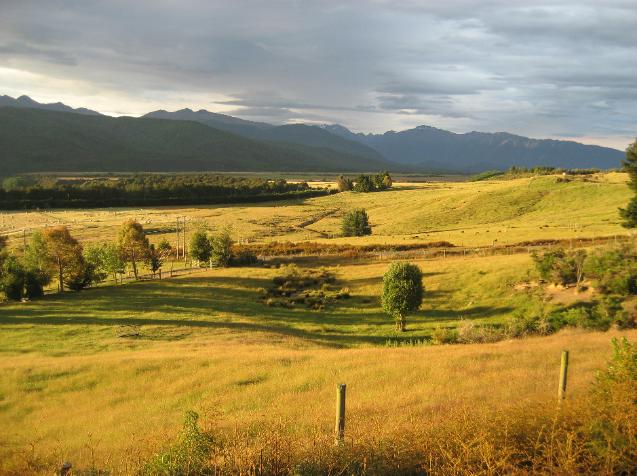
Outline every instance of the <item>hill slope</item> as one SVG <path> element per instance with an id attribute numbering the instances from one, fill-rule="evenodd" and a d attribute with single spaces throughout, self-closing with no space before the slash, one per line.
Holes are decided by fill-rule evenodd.
<path id="1" fill-rule="evenodd" d="M 277 126 L 265 123 L 248 121 L 231 116 L 211 112 L 204 110 L 195 111 L 188 109 L 183 109 L 175 112 L 170 112 L 162 110 L 149 113 L 143 117 L 180 120 L 196 121 L 212 127 L 230 132 L 252 139 L 282 143 L 303 145 L 313 147 L 323 147 L 338 151 L 361 156 L 374 160 L 385 160 L 379 152 L 356 140 L 352 140 L 333 133 L 321 127 L 303 124 L 292 124 Z"/>
<path id="2" fill-rule="evenodd" d="M 498 133 L 488 133 L 474 132 L 459 134 L 427 126 L 423 126 L 399 132 L 390 131 L 383 134 L 356 134 L 339 125 L 325 125 L 324 129 L 351 140 L 356 140 L 377 150 L 388 160 L 430 168 L 438 168 L 453 169 L 466 172 L 478 172 L 491 169 L 506 169 L 512 166 L 548 166 L 568 168 L 597 168 L 606 169 L 619 167 L 624 155 L 620 150 L 591 145 L 586 145 L 571 141 L 543 140 L 529 138 L 502 132 Z"/>
<path id="3" fill-rule="evenodd" d="M 324 148 L 268 143 L 251 140 L 195 122 L 123 117 L 92 116 L 26 108 L 2 107 L 0 111 L 0 158 L 3 165 L 0 175 L 30 172 L 106 171 L 365 171 L 388 168 L 387 162 Z"/>

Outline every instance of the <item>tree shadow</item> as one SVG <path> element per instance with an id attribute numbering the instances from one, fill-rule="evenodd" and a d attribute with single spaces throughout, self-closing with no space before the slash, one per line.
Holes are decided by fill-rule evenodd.
<path id="1" fill-rule="evenodd" d="M 158 281 L 137 282 L 125 285 L 103 287 L 81 292 L 48 296 L 44 299 L 29 303 L 0 307 L 0 325 L 107 326 L 152 326 L 177 328 L 176 335 L 183 335 L 182 330 L 193 331 L 201 329 L 272 334 L 284 338 L 297 338 L 320 346 L 337 348 L 361 345 L 379 345 L 396 336 L 392 319 L 382 311 L 378 296 L 357 295 L 328 304 L 323 311 L 308 310 L 302 305 L 293 308 L 269 307 L 264 303 L 258 290 L 272 285 L 271 279 L 256 277 L 205 276 Z M 421 337 L 427 333 L 433 321 L 440 322 L 493 317 L 513 310 L 508 307 L 478 306 L 463 310 L 425 309 L 408 318 L 410 325 L 416 325 Z M 425 291 L 427 298 L 434 302 L 446 300 L 450 290 Z"/>

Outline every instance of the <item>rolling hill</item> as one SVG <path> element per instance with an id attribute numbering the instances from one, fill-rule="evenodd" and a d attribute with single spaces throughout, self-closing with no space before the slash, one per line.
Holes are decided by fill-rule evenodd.
<path id="1" fill-rule="evenodd" d="M 2 165 L 0 176 L 28 172 L 167 171 L 369 171 L 392 168 L 391 164 L 381 158 L 376 159 L 323 147 L 311 147 L 298 144 L 279 144 L 252 140 L 196 122 L 141 118 L 97 116 L 28 108 L 0 107 L 0 157 Z"/>

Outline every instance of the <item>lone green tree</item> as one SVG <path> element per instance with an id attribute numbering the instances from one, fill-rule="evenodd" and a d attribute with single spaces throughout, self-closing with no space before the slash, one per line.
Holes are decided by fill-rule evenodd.
<path id="1" fill-rule="evenodd" d="M 137 262 L 147 260 L 150 252 L 150 246 L 142 225 L 134 220 L 127 220 L 121 227 L 118 238 L 118 245 L 121 257 L 131 264 L 135 278 L 138 279 L 138 269 Z"/>
<path id="2" fill-rule="evenodd" d="M 633 228 L 637 227 L 637 139 L 626 150 L 626 158 L 623 164 L 625 169 L 629 175 L 629 187 L 635 194 L 631 199 L 625 209 L 620 209 L 620 213 L 624 221 L 622 225 L 627 228 Z"/>
<path id="3" fill-rule="evenodd" d="M 191 256 L 200 263 L 208 263 L 210 260 L 212 252 L 212 244 L 206 232 L 202 227 L 193 233 L 190 242 L 190 248 L 189 248 Z"/>
<path id="4" fill-rule="evenodd" d="M 349 212 L 343 217 L 342 228 L 342 234 L 347 237 L 356 236 L 363 236 L 372 234 L 368 216 L 364 209 L 356 209 Z"/>
<path id="5" fill-rule="evenodd" d="M 233 243 L 229 228 L 224 228 L 218 233 L 214 235 L 210 238 L 211 250 L 211 262 L 217 266 L 225 267 L 229 266 L 232 255 L 232 245 Z"/>
<path id="6" fill-rule="evenodd" d="M 422 272 L 418 266 L 408 263 L 393 263 L 383 277 L 383 287 L 381 301 L 384 311 L 395 319 L 397 330 L 403 332 L 406 328 L 406 316 L 417 311 L 420 307 L 422 302 L 424 291 L 424 287 L 422 281 Z"/>

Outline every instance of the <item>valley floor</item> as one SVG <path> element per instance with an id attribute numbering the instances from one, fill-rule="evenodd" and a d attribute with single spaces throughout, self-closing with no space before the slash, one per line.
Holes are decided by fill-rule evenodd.
<path id="1" fill-rule="evenodd" d="M 426 468 L 427 464 L 407 438 L 455 430 L 468 462 L 485 457 L 485 474 L 510 472 L 489 456 L 470 453 L 481 445 L 470 439 L 475 429 L 450 427 L 481 418 L 506 440 L 509 427 L 521 430 L 532 417 L 545 418 L 533 429 L 544 435 L 546 422 L 559 420 L 556 399 L 561 350 L 572 353 L 564 415 L 576 414 L 588 401 L 597 370 L 604 369 L 612 353 L 611 339 L 618 336 L 637 341 L 637 330 L 598 332 L 568 330 L 549 336 L 510 340 L 487 344 L 429 345 L 436 328 L 449 329 L 468 322 L 501 327 L 516 313 L 532 312 L 547 304 L 534 291 L 531 257 L 527 254 L 412 259 L 424 272 L 425 297 L 420 311 L 407 319 L 407 333 L 398 333 L 378 302 L 383 276 L 391 261 L 382 257 L 315 256 L 292 260 L 297 270 L 322 268 L 336 277 L 335 287 L 350 297 L 332 300 L 316 311 L 301 302 L 289 307 L 269 306 L 263 294 L 286 269 L 266 266 L 200 270 L 174 278 L 103 286 L 77 293 L 51 294 L 30 303 L 0 303 L 0 474 L 49 474 L 67 459 L 81 470 L 104 469 L 114 474 L 134 473 L 178 435 L 186 411 L 197 411 L 201 424 L 226 442 L 243 474 L 257 474 L 254 464 L 267 451 L 293 443 L 316 455 L 333 448 L 334 398 L 336 383 L 347 383 L 346 445 L 353 450 L 360 441 L 387 457 L 388 464 Z M 188 209 L 59 211 L 1 214 L 0 233 L 10 233 L 12 248 L 20 246 L 22 228 L 34 229 L 58 223 L 69 224 L 81 241 L 114 239 L 117 227 L 127 218 L 139 218 L 153 234 L 152 240 L 169 237 L 176 216 L 188 215 L 191 224 L 233 225 L 235 237 L 247 241 L 294 240 L 361 244 L 448 241 L 469 246 L 515 243 L 527 240 L 627 235 L 620 227 L 616 208 L 625 204 L 629 194 L 623 174 L 608 174 L 561 184 L 553 176 L 473 183 L 400 184 L 394 191 L 372 194 L 345 193 L 302 202 Z M 347 210 L 362 206 L 368 210 L 375 230 L 371 238 L 328 238 L 338 232 L 340 216 Z M 590 299 L 591 295 L 569 289 L 555 291 L 550 297 L 559 305 Z M 583 463 L 556 455 L 562 474 L 575 474 Z M 490 451 L 505 444 L 494 440 Z M 463 472 L 461 465 L 447 474 Z"/>

